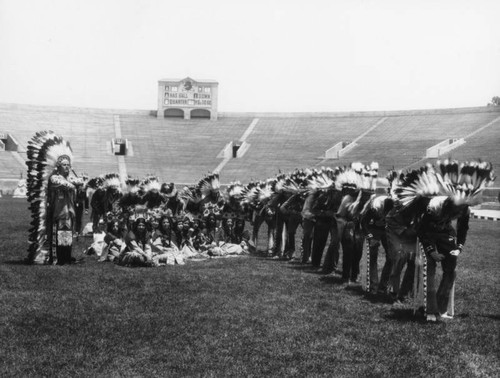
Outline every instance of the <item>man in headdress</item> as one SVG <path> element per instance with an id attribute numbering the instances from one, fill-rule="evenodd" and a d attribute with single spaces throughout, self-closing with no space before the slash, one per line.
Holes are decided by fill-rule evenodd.
<path id="1" fill-rule="evenodd" d="M 419 235 L 427 257 L 427 272 L 428 276 L 427 289 L 427 320 L 434 321 L 436 317 L 453 318 L 453 308 L 448 306 L 456 277 L 457 256 L 461 253 L 466 239 L 469 226 L 470 210 L 468 204 L 456 204 L 449 198 L 437 197 L 430 202 L 427 212 L 423 215 L 422 224 L 419 230 Z M 437 266 L 440 261 L 443 273 L 438 289 L 435 282 Z M 456 230 L 452 225 L 453 220 L 457 221 Z"/>
<path id="2" fill-rule="evenodd" d="M 57 160 L 55 172 L 49 177 L 48 188 L 48 215 L 47 220 L 48 238 L 51 251 L 53 242 L 55 240 L 57 264 L 60 265 L 71 263 L 71 257 L 73 237 L 73 233 L 76 215 L 75 210 L 75 205 L 76 191 L 75 180 L 70 179 L 71 165 L 71 158 L 67 155 L 61 155 Z"/>

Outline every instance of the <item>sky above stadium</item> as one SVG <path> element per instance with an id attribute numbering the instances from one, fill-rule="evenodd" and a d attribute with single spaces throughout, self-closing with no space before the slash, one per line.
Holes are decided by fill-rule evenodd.
<path id="1" fill-rule="evenodd" d="M 213 79 L 219 81 L 219 112 L 263 111 L 295 112 L 392 110 L 484 106 L 495 96 L 500 96 L 500 0 L 426 0 L 412 1 L 390 0 L 254 0 L 250 1 L 212 0 L 169 1 L 165 0 L 0 0 L 0 103 L 9 103 L 125 109 L 155 109 L 157 105 L 157 81 L 163 78 Z"/>

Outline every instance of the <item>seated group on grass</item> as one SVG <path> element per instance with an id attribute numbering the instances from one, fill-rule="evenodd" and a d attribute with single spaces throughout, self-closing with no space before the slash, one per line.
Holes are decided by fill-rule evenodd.
<path id="1" fill-rule="evenodd" d="M 110 260 L 124 266 L 154 266 L 170 264 L 183 264 L 186 259 L 215 257 L 241 254 L 258 245 L 258 232 L 261 225 L 266 224 L 268 229 L 267 252 L 270 257 L 286 259 L 294 258 L 303 264 L 309 264 L 328 276 L 341 269 L 342 280 L 346 285 L 362 283 L 365 289 L 372 294 L 390 295 L 395 307 L 413 306 L 416 311 L 422 309 L 428 321 L 453 317 L 454 288 L 457 260 L 467 237 L 471 206 L 481 202 L 481 191 L 495 179 L 491 163 L 446 161 L 403 172 L 390 171 L 387 178 L 390 185 L 386 194 L 376 194 L 375 186 L 378 175 L 378 163 L 365 166 L 360 163 L 353 163 L 350 168 L 328 168 L 299 170 L 264 181 L 249 183 L 245 188 L 238 183 L 227 187 L 227 200 L 221 205 L 217 176 L 202 180 L 193 190 L 186 188 L 182 196 L 189 203 L 199 191 L 201 200 L 192 201 L 200 214 L 207 214 L 195 220 L 192 216 L 139 216 L 127 225 L 113 225 L 110 231 L 101 233 L 103 248 L 97 253 L 102 261 Z M 222 219 L 209 211 L 230 208 L 235 217 Z M 377 262 L 380 245 L 385 251 L 385 260 L 380 276 Z M 302 241 L 300 250 L 295 251 L 295 237 L 298 226 L 302 226 Z M 252 228 L 251 242 L 246 232 L 244 219 L 248 220 Z M 146 195 L 140 204 L 151 204 L 154 197 Z M 359 269 L 363 258 L 366 262 L 365 269 Z M 441 265 L 442 277 L 438 278 L 438 265 Z M 342 265 L 340 266 L 340 250 L 342 248 Z M 362 252 L 366 243 L 367 253 Z"/>
<path id="2" fill-rule="evenodd" d="M 111 261 L 119 265 L 132 267 L 145 266 L 184 265 L 186 259 L 204 259 L 209 258 L 242 255 L 248 253 L 248 232 L 244 232 L 244 223 L 230 218 L 219 220 L 213 213 L 202 219 L 195 219 L 189 214 L 178 220 L 167 213 L 154 212 L 148 214 L 144 213 L 130 217 L 128 221 L 113 219 L 99 221 L 98 228 L 93 234 L 93 244 L 87 249 L 86 254 L 95 254 L 100 262 Z"/>

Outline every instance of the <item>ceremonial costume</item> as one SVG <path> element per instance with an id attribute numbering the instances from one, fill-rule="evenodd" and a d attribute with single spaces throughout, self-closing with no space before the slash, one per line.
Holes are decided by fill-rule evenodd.
<path id="1" fill-rule="evenodd" d="M 417 271 L 416 291 L 420 291 L 424 294 L 417 293 L 415 307 L 422 306 L 427 315 L 427 321 L 435 321 L 439 317 L 452 317 L 454 313 L 454 305 L 453 300 L 457 258 L 466 239 L 470 214 L 468 207 L 479 203 L 482 190 L 494 180 L 494 174 L 490 163 L 476 162 L 467 162 L 460 164 L 455 161 L 436 162 L 437 169 L 430 165 L 410 172 L 402 176 L 394 192 L 398 205 L 405 213 L 412 212 L 416 219 L 421 219 L 418 229 L 418 234 L 425 252 L 423 262 Z M 443 276 L 437 292 L 435 283 L 436 265 L 440 260 L 443 271 Z M 452 227 L 451 222 L 457 218 L 457 231 Z"/>
<path id="2" fill-rule="evenodd" d="M 385 227 L 385 217 L 388 211 L 390 211 L 393 205 L 392 200 L 389 196 L 380 196 L 372 199 L 370 201 L 362 212 L 360 221 L 362 229 L 368 242 L 369 250 L 369 279 L 369 284 L 367 290 L 373 293 L 377 291 L 383 293 L 387 291 L 392 265 L 391 261 L 388 257 L 388 246 Z M 379 282 L 378 269 L 378 253 L 380 245 L 383 246 L 386 256 Z"/>
<path id="3" fill-rule="evenodd" d="M 119 265 L 130 267 L 148 266 L 152 266 L 152 253 L 149 241 L 149 236 L 146 229 L 146 221 L 143 217 L 136 219 L 133 225 L 133 229 L 128 233 L 125 239 L 126 246 L 119 256 L 116 262 Z"/>
<path id="4" fill-rule="evenodd" d="M 427 313 L 432 314 L 444 314 L 448 312 L 448 307 L 451 293 L 456 277 L 456 273 L 457 257 L 462 250 L 465 243 L 469 225 L 470 211 L 468 205 L 454 205 L 452 199 L 446 198 L 440 209 L 437 209 L 433 207 L 435 201 L 431 200 L 428 211 L 423 217 L 419 231 L 419 236 L 425 252 L 427 260 Z M 443 270 L 442 279 L 436 292 L 436 269 L 439 261 Z M 457 230 L 453 229 L 452 222 L 455 218 L 457 221 Z M 453 313 L 448 315 L 453 317 Z"/>
<path id="5" fill-rule="evenodd" d="M 51 131 L 37 132 L 29 142 L 27 154 L 28 176 L 28 197 L 32 218 L 29 240 L 30 244 L 27 262 L 41 264 L 66 264 L 72 262 L 72 249 L 73 233 L 75 222 L 75 199 L 77 187 L 83 186 L 83 180 L 75 175 L 71 168 L 72 158 L 72 151 L 68 142 Z M 55 256 L 52 250 L 55 245 Z"/>
<path id="6" fill-rule="evenodd" d="M 295 194 L 291 196 L 280 206 L 279 211 L 284 220 L 285 225 L 286 229 L 286 240 L 284 248 L 284 255 L 290 259 L 294 257 L 296 250 L 295 241 L 296 235 L 296 231 L 298 227 L 302 221 L 301 211 L 303 206 L 303 200 L 299 194 Z"/>
<path id="7" fill-rule="evenodd" d="M 392 267 L 390 275 L 391 295 L 394 301 L 400 301 L 404 302 L 408 297 L 413 287 L 413 283 L 415 271 L 415 262 L 417 247 L 417 221 L 414 215 L 399 208 L 394 208 L 386 215 L 386 231 L 388 250 L 388 258 Z M 406 265 L 406 268 L 402 283 L 401 280 L 401 274 Z"/>

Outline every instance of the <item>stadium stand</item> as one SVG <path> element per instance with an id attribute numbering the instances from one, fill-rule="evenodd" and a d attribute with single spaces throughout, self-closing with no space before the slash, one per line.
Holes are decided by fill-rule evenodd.
<path id="1" fill-rule="evenodd" d="M 24 160 L 27 142 L 37 130 L 49 129 L 61 134 L 73 144 L 76 172 L 86 172 L 92 176 L 109 172 L 126 172 L 132 176 L 140 178 L 149 173 L 158 175 L 162 181 L 181 184 L 194 182 L 221 165 L 221 183 L 227 183 L 237 180 L 247 182 L 251 179 L 263 179 L 275 176 L 279 171 L 288 172 L 296 168 L 344 165 L 356 160 L 364 162 L 379 161 L 381 176 L 390 168 L 401 169 L 422 164 L 433 159 L 424 159 L 426 149 L 447 138 L 466 138 L 466 143 L 450 152 L 451 157 L 459 159 L 482 159 L 492 161 L 495 167 L 500 166 L 500 107 L 387 112 L 331 113 L 312 114 L 220 113 L 217 121 L 202 119 L 187 120 L 175 118 L 157 119 L 151 110 L 121 110 L 64 108 L 22 105 L 0 104 L 0 132 L 12 134 L 19 143 L 19 154 Z M 21 163 L 13 157 L 11 151 L 0 152 L 0 179 L 19 179 Z M 230 158 L 224 166 L 219 154 L 229 142 L 241 140 L 244 135 L 249 147 L 241 158 Z M 339 142 L 350 142 L 354 140 L 358 144 L 344 156 L 337 160 L 324 160 L 325 151 Z M 114 137 L 126 138 L 130 145 L 130 154 L 118 157 L 112 154 L 110 143 Z M 120 136 L 116 128 L 118 119 Z"/>
<path id="2" fill-rule="evenodd" d="M 234 139 L 238 139 L 252 122 L 252 118 L 227 118 L 214 121 L 201 119 L 187 120 L 171 118 L 161 119 L 136 115 L 121 115 L 120 120 L 122 137 L 130 140 L 133 146 L 134 156 L 124 156 L 128 174 L 134 177 L 142 177 L 148 173 L 156 174 L 166 182 L 185 183 L 191 183 L 201 178 L 206 174 L 212 172 L 219 164 L 221 159 L 216 157 L 227 143 Z"/>
<path id="3" fill-rule="evenodd" d="M 226 180 L 232 181 L 237 180 L 246 181 L 250 178 L 257 179 L 271 177 L 280 171 L 288 172 L 298 168 L 303 168 L 317 165 L 325 151 L 339 141 L 351 141 L 374 125 L 382 117 L 348 117 L 290 118 L 261 118 L 259 122 L 246 140 L 251 145 L 242 159 L 234 159 L 227 163 L 223 171 L 222 177 Z"/>
<path id="4" fill-rule="evenodd" d="M 20 165 L 11 152 L 7 151 L 0 151 L 0 178 L 20 178 L 26 176 L 26 167 Z"/>
<path id="5" fill-rule="evenodd" d="M 0 123 L 2 131 L 13 135 L 21 146 L 18 151 L 25 160 L 25 153 L 27 144 L 36 131 L 43 130 L 51 130 L 60 134 L 71 143 L 76 163 L 75 168 L 78 172 L 85 172 L 92 176 L 104 173 L 118 171 L 116 158 L 112 156 L 108 144 L 114 136 L 113 119 L 113 112 L 109 111 L 92 109 L 64 108 L 25 106 L 18 106 L 0 105 Z M 20 177 L 17 171 L 16 177 Z"/>
<path id="6" fill-rule="evenodd" d="M 381 171 L 384 172 L 391 168 L 402 169 L 426 161 L 430 161 L 434 159 L 424 159 L 426 149 L 447 138 L 462 138 L 498 117 L 500 113 L 454 113 L 405 116 L 395 116 L 389 117 L 375 130 L 358 141 L 358 146 L 349 152 L 339 160 L 339 164 L 347 164 L 352 161 L 366 161 L 367 157 L 379 162 Z M 461 159 L 459 151 L 464 147 L 459 147 L 442 158 L 449 156 Z M 491 128 L 486 128 L 476 137 L 487 143 L 483 138 L 491 132 Z M 481 154 L 483 149 L 475 146 L 476 155 Z M 497 141 L 500 135 L 497 128 Z"/>

